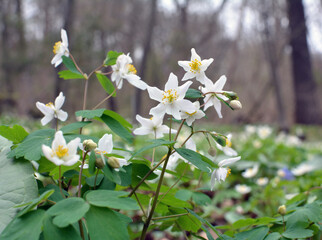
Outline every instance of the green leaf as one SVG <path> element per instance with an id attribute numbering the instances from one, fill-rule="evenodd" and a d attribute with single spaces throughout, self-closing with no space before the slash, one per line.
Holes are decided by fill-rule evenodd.
<path id="1" fill-rule="evenodd" d="M 87 177 L 85 180 L 87 184 L 91 187 L 92 187 L 99 185 L 103 179 L 104 177 L 104 175 L 102 174 L 98 174 L 96 178 L 96 174 L 95 176 Z M 95 178 L 96 180 L 96 185 L 95 184 Z"/>
<path id="2" fill-rule="evenodd" d="M 113 92 L 113 95 L 111 96 L 115 97 L 116 95 L 115 88 L 114 86 L 108 77 L 104 75 L 97 73 L 96 72 L 96 76 L 98 80 L 103 88 L 108 94 L 112 94 Z"/>
<path id="3" fill-rule="evenodd" d="M 214 133 L 212 133 L 210 134 L 215 141 L 220 145 L 224 147 L 226 146 L 226 137 L 220 134 Z"/>
<path id="4" fill-rule="evenodd" d="M 40 209 L 37 209 L 39 210 L 29 212 L 21 217 L 16 218 L 11 222 L 9 224 L 4 230 L 0 236 L 0 240 L 34 240 L 39 239 L 39 236 L 42 230 L 43 220 L 45 215 L 45 211 Z"/>
<path id="5" fill-rule="evenodd" d="M 126 129 L 127 128 L 131 129 L 133 126 L 125 119 L 120 115 L 117 113 L 113 111 L 109 110 L 106 110 L 105 109 L 104 114 L 109 116 L 113 118 L 123 125 Z"/>
<path id="6" fill-rule="evenodd" d="M 124 221 L 124 219 L 120 219 L 113 211 L 105 207 L 104 208 L 92 206 L 91 205 L 90 209 L 85 216 L 89 234 L 91 240 L 99 240 L 106 239 L 117 240 L 121 240 L 130 239 L 128 234 L 127 225 Z"/>
<path id="7" fill-rule="evenodd" d="M 81 240 L 81 238 L 78 232 L 74 227 L 70 225 L 64 228 L 60 228 L 53 224 L 52 221 L 52 217 L 49 216 L 51 215 L 46 214 L 44 221 L 43 232 L 44 230 L 44 238 L 47 240 Z"/>
<path id="8" fill-rule="evenodd" d="M 195 99 L 200 98 L 202 98 L 203 97 L 200 91 L 195 89 L 189 88 L 186 93 L 185 98 Z"/>
<path id="9" fill-rule="evenodd" d="M 131 165 L 132 165 L 132 184 L 136 184 L 135 185 L 150 171 L 150 167 L 145 164 L 133 161 Z M 159 176 L 154 173 L 152 173 L 145 179 L 150 180 L 152 180 L 158 177 Z"/>
<path id="10" fill-rule="evenodd" d="M 85 118 L 92 119 L 96 117 L 101 117 L 103 114 L 105 110 L 106 109 L 96 109 L 94 110 L 82 110 L 78 111 L 75 113 L 76 117 L 81 117 Z"/>
<path id="11" fill-rule="evenodd" d="M 13 142 L 13 144 L 16 144 L 21 142 L 28 134 L 24 128 L 22 126 L 18 125 L 14 125 L 11 129 L 9 126 L 0 126 L 0 135 Z"/>
<path id="12" fill-rule="evenodd" d="M 6 139 L 0 136 L 0 191 L 0 232 L 4 229 L 7 224 L 13 219 L 18 209 L 14 207 L 19 204 L 23 204 L 30 201 L 38 196 L 38 190 L 37 183 L 33 175 L 34 173 L 31 163 L 27 161 L 22 161 L 18 160 L 14 161 L 6 156 L 10 149 L 12 143 Z"/>
<path id="13" fill-rule="evenodd" d="M 276 232 L 272 232 L 274 233 L 271 233 L 264 238 L 264 240 L 278 240 L 282 237 L 280 233 Z"/>
<path id="14" fill-rule="evenodd" d="M 47 199 L 52 201 L 54 202 L 58 202 L 64 199 L 62 195 L 58 186 L 53 184 L 49 184 L 47 185 L 43 188 L 39 189 L 39 193 L 42 194 L 47 191 L 50 190 L 54 190 L 54 193 L 50 195 Z M 68 195 L 68 191 L 67 193 L 64 189 L 63 192 L 67 197 Z"/>
<path id="15" fill-rule="evenodd" d="M 63 63 L 67 69 L 68 69 L 72 72 L 77 74 L 81 74 L 77 69 L 73 61 L 69 57 L 63 56 L 62 57 Z"/>
<path id="16" fill-rule="evenodd" d="M 124 197 L 124 196 L 128 196 L 128 192 L 121 191 L 101 190 L 96 190 L 94 191 L 90 191 L 86 196 L 86 200 L 92 205 L 100 207 L 107 207 L 116 209 L 131 210 L 137 210 L 140 208 L 139 207 L 134 199 L 128 197 Z"/>
<path id="17" fill-rule="evenodd" d="M 258 227 L 248 231 L 246 231 L 236 234 L 236 239 L 241 240 L 248 240 L 250 239 L 263 240 L 267 234 L 269 230 L 269 228 L 265 226 L 261 227 Z"/>
<path id="18" fill-rule="evenodd" d="M 60 71 L 59 74 L 58 72 L 59 78 L 63 78 L 64 80 L 73 79 L 83 79 L 85 78 L 82 74 L 73 72 L 69 70 L 62 70 L 64 71 Z"/>
<path id="19" fill-rule="evenodd" d="M 14 157 L 15 156 L 16 158 L 23 157 L 28 160 L 32 161 L 32 160 L 36 161 L 40 159 L 42 155 L 42 146 L 43 144 L 49 146 L 50 146 L 52 141 L 54 137 L 55 131 L 54 129 L 41 129 L 43 130 L 38 130 L 28 135 L 9 155 L 10 157 Z"/>
<path id="20" fill-rule="evenodd" d="M 199 192 L 194 192 L 192 195 L 192 200 L 198 205 L 204 206 L 205 205 L 211 204 L 211 200 L 209 196 L 203 193 Z"/>
<path id="21" fill-rule="evenodd" d="M 148 141 L 152 143 L 152 144 L 146 146 L 140 149 L 133 154 L 130 160 L 135 156 L 147 150 L 161 146 L 171 146 L 175 144 L 175 141 L 168 141 L 162 139 L 158 139 L 154 140 Z"/>
<path id="22" fill-rule="evenodd" d="M 123 54 L 122 52 L 110 51 L 107 54 L 107 56 L 105 60 L 104 61 L 104 66 L 111 66 L 116 64 L 117 57 Z"/>
<path id="23" fill-rule="evenodd" d="M 221 235 L 215 227 L 213 227 L 211 223 L 210 223 L 206 220 L 202 218 L 193 211 L 189 209 L 185 209 L 194 216 L 202 223 L 206 225 L 212 229 L 217 235 L 220 239 L 223 239 L 222 235 Z M 211 235 L 206 227 L 202 226 L 201 228 L 206 232 L 207 236 L 209 239 L 213 239 L 214 238 L 209 238 L 210 235 L 211 237 Z"/>
<path id="24" fill-rule="evenodd" d="M 89 157 L 89 166 L 88 170 L 90 174 L 94 174 L 95 173 L 95 169 L 96 155 L 94 150 L 92 151 L 91 152 L 91 153 Z"/>
<path id="25" fill-rule="evenodd" d="M 173 195 L 171 195 L 168 193 L 164 198 L 163 195 L 160 195 L 159 197 L 160 199 L 163 198 L 161 201 L 163 203 L 169 206 L 177 208 L 191 208 L 191 206 L 188 202 L 184 201 L 181 200 L 177 198 Z"/>
<path id="26" fill-rule="evenodd" d="M 72 198 L 68 198 L 61 201 L 57 203 L 48 210 L 47 213 L 52 216 L 56 216 L 53 219 L 53 223 L 57 226 L 62 228 L 66 227 L 70 224 L 72 224 L 76 222 L 82 218 L 90 208 L 89 204 L 86 202 L 81 198 L 78 198 L 74 197 Z"/>
<path id="27" fill-rule="evenodd" d="M 111 117 L 104 114 L 100 117 L 105 124 L 115 133 L 128 142 L 131 143 L 133 142 L 133 136 L 127 128 L 126 128 L 122 125 L 115 119 Z"/>
<path id="28" fill-rule="evenodd" d="M 25 208 L 16 215 L 19 217 L 34 209 L 35 207 L 50 197 L 54 192 L 54 190 L 49 190 L 43 193 L 39 197 L 35 199 L 30 202 L 16 206 L 17 207 L 27 206 L 26 205 L 28 206 Z"/>
<path id="29" fill-rule="evenodd" d="M 75 122 L 64 126 L 60 129 L 64 134 L 73 132 L 74 131 L 78 129 L 82 128 L 91 123 L 91 121 L 84 121 L 82 122 Z"/>
<path id="30" fill-rule="evenodd" d="M 237 229 L 245 227 L 252 226 L 256 221 L 255 219 L 247 218 L 248 219 L 243 219 L 237 220 L 237 221 L 233 223 L 233 228 Z"/>
<path id="31" fill-rule="evenodd" d="M 176 192 L 175 197 L 181 200 L 186 201 L 187 201 L 192 197 L 193 193 L 194 192 L 185 189 L 181 189 Z"/>
<path id="32" fill-rule="evenodd" d="M 209 163 L 204 161 L 202 155 L 192 150 L 183 148 L 175 148 L 176 152 L 180 155 L 185 159 L 194 165 L 201 170 L 208 173 L 211 171 L 211 167 L 212 167 Z"/>

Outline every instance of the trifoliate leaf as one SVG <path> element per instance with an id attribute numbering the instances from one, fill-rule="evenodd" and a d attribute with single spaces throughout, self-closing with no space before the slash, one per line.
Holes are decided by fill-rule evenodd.
<path id="1" fill-rule="evenodd" d="M 96 73 L 96 76 L 98 80 L 103 88 L 108 94 L 112 94 L 113 92 L 113 95 L 111 96 L 115 97 L 116 95 L 115 88 L 114 86 L 108 77 L 102 74 Z"/>
<path id="2" fill-rule="evenodd" d="M 59 78 L 63 78 L 64 80 L 75 79 L 83 79 L 85 78 L 82 74 L 73 72 L 69 70 L 62 70 L 64 71 L 60 71 L 59 74 L 58 72 Z"/>

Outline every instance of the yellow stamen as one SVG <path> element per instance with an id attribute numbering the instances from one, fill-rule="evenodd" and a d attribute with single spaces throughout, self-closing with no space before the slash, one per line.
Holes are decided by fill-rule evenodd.
<path id="1" fill-rule="evenodd" d="M 162 101 L 165 102 L 171 103 L 178 99 L 179 96 L 178 95 L 177 91 L 173 89 L 172 89 L 165 91 L 163 94 L 163 96 Z"/>
<path id="2" fill-rule="evenodd" d="M 68 155 L 68 148 L 64 148 L 64 146 L 60 145 L 56 148 L 55 152 L 58 157 L 61 158 L 67 155 Z"/>
<path id="3" fill-rule="evenodd" d="M 198 60 L 197 59 L 193 60 L 190 64 L 189 62 L 190 69 L 191 67 L 190 71 L 194 73 L 197 73 L 198 72 L 199 74 L 200 70 L 201 62 Z"/>
<path id="4" fill-rule="evenodd" d="M 54 106 L 52 102 L 50 102 L 45 105 L 48 107 L 53 107 Z"/>
<path id="5" fill-rule="evenodd" d="M 192 116 L 195 114 L 196 114 L 197 111 L 195 111 L 192 113 L 185 112 L 187 115 Z"/>
<path id="6" fill-rule="evenodd" d="M 227 147 L 231 147 L 232 145 L 231 141 L 227 138 L 226 139 L 226 145 Z"/>
<path id="7" fill-rule="evenodd" d="M 136 67 L 135 69 L 134 65 L 130 64 L 128 64 L 128 69 L 129 73 L 136 74 L 137 72 Z"/>
<path id="8" fill-rule="evenodd" d="M 57 53 L 59 50 L 61 45 L 61 41 L 58 41 L 58 43 L 57 41 L 53 47 L 53 53 L 56 54 L 57 54 Z"/>
<path id="9" fill-rule="evenodd" d="M 227 168 L 227 172 L 226 179 L 231 173 L 231 169 L 229 168 Z"/>
<path id="10" fill-rule="evenodd" d="M 95 150 L 96 154 L 103 154 L 104 155 L 105 154 L 109 154 L 105 151 L 101 151 L 97 150 L 96 152 Z"/>

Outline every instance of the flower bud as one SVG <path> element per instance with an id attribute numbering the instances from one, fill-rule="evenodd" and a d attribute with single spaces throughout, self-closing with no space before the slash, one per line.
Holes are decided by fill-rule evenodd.
<path id="1" fill-rule="evenodd" d="M 212 147 L 210 147 L 208 151 L 208 154 L 211 156 L 216 156 L 216 149 Z"/>
<path id="2" fill-rule="evenodd" d="M 103 159 L 99 157 L 97 158 L 96 158 L 95 162 L 95 166 L 100 169 L 103 169 L 105 165 L 105 163 Z"/>
<path id="3" fill-rule="evenodd" d="M 97 148 L 97 144 L 92 140 L 90 139 L 86 139 L 88 140 L 84 140 L 83 143 L 84 150 L 87 152 L 91 151 Z"/>
<path id="4" fill-rule="evenodd" d="M 242 109 L 242 105 L 240 101 L 236 100 L 231 100 L 233 101 L 230 101 L 229 105 L 235 110 L 237 110 Z"/>
<path id="5" fill-rule="evenodd" d="M 109 157 L 107 163 L 113 168 L 118 168 L 120 167 L 120 163 L 118 159 L 114 157 Z"/>
<path id="6" fill-rule="evenodd" d="M 227 91 L 222 94 L 224 95 L 230 99 L 231 100 L 239 99 L 238 98 L 238 97 L 236 93 L 231 91 Z"/>
<path id="7" fill-rule="evenodd" d="M 280 207 L 279 205 L 278 212 L 279 214 L 284 215 L 286 214 L 286 206 L 285 205 L 281 205 Z"/>

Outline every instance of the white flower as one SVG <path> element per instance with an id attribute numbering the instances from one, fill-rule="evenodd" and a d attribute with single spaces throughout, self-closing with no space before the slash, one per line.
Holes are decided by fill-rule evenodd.
<path id="1" fill-rule="evenodd" d="M 258 178 L 256 181 L 256 182 L 259 186 L 263 186 L 267 184 L 268 182 L 268 178 L 266 177 L 261 177 L 263 178 Z"/>
<path id="2" fill-rule="evenodd" d="M 181 112 L 181 118 L 186 120 L 188 126 L 191 126 L 193 122 L 197 119 L 200 119 L 205 116 L 205 114 L 204 112 L 200 110 L 200 103 L 197 101 L 193 103 L 195 107 L 195 111 L 191 113 L 187 112 Z"/>
<path id="3" fill-rule="evenodd" d="M 196 80 L 203 84 L 206 77 L 205 72 L 210 64 L 212 63 L 214 59 L 212 58 L 204 60 L 201 60 L 200 56 L 197 54 L 194 48 L 192 48 L 191 51 L 191 61 L 178 61 L 178 64 L 182 67 L 183 67 L 186 72 L 182 80 L 184 81 L 196 77 Z"/>
<path id="4" fill-rule="evenodd" d="M 53 51 L 55 55 L 53 59 L 51 60 L 51 64 L 54 64 L 55 66 L 56 67 L 62 63 L 62 56 L 66 56 L 67 58 L 69 55 L 69 54 L 67 32 L 63 29 L 61 29 L 61 37 L 62 41 L 60 41 L 56 42 L 53 48 Z"/>
<path id="5" fill-rule="evenodd" d="M 192 83 L 191 81 L 186 82 L 183 86 L 178 87 L 178 81 L 177 76 L 171 73 L 167 82 L 165 86 L 165 90 L 163 91 L 155 87 L 149 87 L 147 88 L 150 98 L 159 102 L 161 102 L 158 105 L 150 110 L 151 115 L 159 117 L 163 117 L 165 113 L 172 115 L 176 119 L 180 120 L 181 118 L 180 111 L 185 112 L 191 113 L 195 111 L 195 107 L 192 102 L 188 101 L 189 100 L 184 99 L 186 93 L 189 87 Z"/>
<path id="6" fill-rule="evenodd" d="M 163 119 L 164 118 L 157 117 L 153 117 L 149 119 L 141 117 L 140 115 L 136 115 L 136 118 L 137 120 L 142 126 L 134 130 L 133 133 L 137 135 L 146 135 L 151 134 L 155 137 L 153 138 L 159 138 L 163 137 L 163 134 L 165 134 L 169 133 L 169 127 L 165 125 L 162 125 Z M 176 132 L 175 130 L 171 130 L 171 133 L 175 133 Z"/>
<path id="7" fill-rule="evenodd" d="M 248 186 L 243 184 L 238 184 L 235 186 L 235 190 L 241 194 L 246 194 L 250 192 L 251 190 L 252 189 Z"/>
<path id="8" fill-rule="evenodd" d="M 104 155 L 107 154 L 111 153 L 113 149 L 113 147 L 112 134 L 104 134 L 102 138 L 101 137 L 98 143 L 98 147 L 94 150 L 96 154 L 100 154 L 102 159 L 104 159 Z M 104 163 L 106 162 L 104 161 L 103 161 Z"/>
<path id="9" fill-rule="evenodd" d="M 272 132 L 272 128 L 271 128 L 268 126 L 267 126 L 263 125 L 265 126 L 260 126 L 257 128 L 257 132 L 258 136 L 262 139 L 266 139 Z"/>
<path id="10" fill-rule="evenodd" d="M 125 54 L 119 55 L 116 61 L 116 64 L 112 66 L 113 74 L 112 72 L 111 79 L 114 82 L 116 82 L 117 89 L 121 89 L 123 85 L 123 79 L 125 79 L 132 85 L 142 90 L 144 90 L 147 88 L 147 84 L 141 80 L 140 81 L 140 77 L 136 75 L 137 71 L 133 65 L 132 64 L 132 60 L 128 53 L 126 56 Z"/>
<path id="11" fill-rule="evenodd" d="M 218 163 L 219 168 L 214 170 L 211 176 L 211 190 L 213 190 L 216 180 L 220 182 L 223 181 L 225 181 L 226 177 L 230 174 L 231 170 L 227 167 L 224 167 L 224 166 L 232 164 L 241 159 L 241 157 L 239 156 L 237 157 L 226 159 L 223 160 Z"/>
<path id="12" fill-rule="evenodd" d="M 315 167 L 312 165 L 307 163 L 303 163 L 301 164 L 295 168 L 290 171 L 296 176 L 300 176 L 305 174 L 306 173 L 313 171 Z"/>
<path id="13" fill-rule="evenodd" d="M 246 178 L 251 178 L 253 177 L 257 174 L 259 169 L 259 165 L 257 164 L 252 168 L 247 168 L 242 174 L 243 177 Z"/>
<path id="14" fill-rule="evenodd" d="M 215 141 L 216 145 L 219 150 L 223 151 L 225 155 L 233 157 L 238 155 L 238 154 L 235 150 L 231 148 L 232 144 L 231 142 L 232 134 L 228 134 L 226 139 L 226 145 L 224 147 L 219 144 Z"/>
<path id="15" fill-rule="evenodd" d="M 42 150 L 45 157 L 52 162 L 58 166 L 63 165 L 67 166 L 71 166 L 75 164 L 79 160 L 80 156 L 77 153 L 77 149 L 80 142 L 80 138 L 78 138 L 78 137 L 66 144 L 62 131 L 57 131 L 53 140 L 51 148 L 45 145 L 42 145 Z"/>
<path id="16" fill-rule="evenodd" d="M 55 104 L 54 104 L 51 102 L 45 105 L 45 104 L 38 102 L 36 103 L 36 107 L 45 115 L 41 120 L 41 122 L 43 126 L 50 122 L 53 118 L 57 118 L 62 121 L 64 121 L 67 119 L 68 115 L 65 111 L 61 110 L 61 108 L 65 100 L 65 97 L 64 97 L 62 92 L 61 91 L 59 95 L 55 100 Z"/>
<path id="17" fill-rule="evenodd" d="M 256 126 L 250 125 L 246 125 L 245 130 L 248 135 L 252 135 L 252 134 L 256 133 Z"/>
<path id="18" fill-rule="evenodd" d="M 221 108 L 221 103 L 219 99 L 216 97 L 219 97 L 225 101 L 230 100 L 225 96 L 219 93 L 221 93 L 226 92 L 222 90 L 226 82 L 226 76 L 222 75 L 214 84 L 210 79 L 206 78 L 205 81 L 205 85 L 204 89 L 202 86 L 201 90 L 203 94 L 206 94 L 204 101 L 205 102 L 204 111 L 210 107 L 210 106 L 214 106 L 215 109 L 220 119 L 221 117 L 222 119 Z"/>

